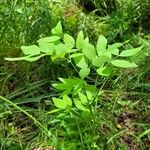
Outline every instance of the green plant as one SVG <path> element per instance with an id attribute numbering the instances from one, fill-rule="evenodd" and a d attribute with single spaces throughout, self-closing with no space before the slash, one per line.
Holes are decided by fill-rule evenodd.
<path id="1" fill-rule="evenodd" d="M 78 128 L 79 133 L 81 141 L 81 145 L 80 146 L 84 147 L 86 142 L 91 144 L 92 146 L 96 148 L 97 144 L 96 142 L 98 138 L 96 133 L 97 127 L 97 119 L 96 115 L 97 111 L 97 104 L 99 101 L 99 97 L 103 91 L 103 85 L 98 89 L 96 82 L 97 78 L 104 78 L 109 79 L 113 74 L 114 70 L 116 70 L 116 67 L 121 68 L 134 68 L 138 66 L 135 63 L 130 61 L 130 57 L 134 56 L 135 54 L 139 53 L 143 46 L 136 48 L 121 50 L 122 46 L 126 43 L 115 43 L 111 45 L 108 45 L 107 40 L 104 36 L 100 35 L 97 42 L 96 46 L 95 46 L 89 42 L 89 38 L 84 36 L 82 31 L 79 32 L 76 39 L 68 34 L 64 33 L 60 22 L 58 22 L 56 27 L 51 30 L 53 36 L 42 38 L 37 41 L 38 45 L 22 46 L 21 48 L 24 56 L 16 58 L 5 58 L 6 60 L 11 61 L 16 61 L 25 60 L 31 62 L 36 61 L 42 57 L 48 56 L 53 63 L 58 62 L 62 62 L 61 60 L 67 61 L 67 63 L 71 64 L 76 72 L 74 76 L 70 76 L 67 78 L 58 78 L 62 82 L 51 84 L 54 88 L 61 91 L 59 97 L 53 97 L 52 100 L 54 103 L 55 108 L 52 110 L 45 113 L 46 116 L 57 113 L 58 114 L 55 120 L 54 120 L 49 124 L 59 123 L 62 130 L 66 129 L 69 136 L 70 135 L 74 135 L 74 127 Z M 83 124 L 82 119 L 89 123 L 90 127 L 91 137 L 85 136 L 84 141 L 82 136 L 83 136 L 80 132 L 81 124 Z M 87 80 L 90 76 L 90 74 L 96 74 L 96 78 L 94 80 L 95 83 L 92 85 L 87 82 Z M 72 124 L 72 120 L 76 120 L 74 125 Z M 65 133 L 62 134 L 65 136 Z M 57 144 L 54 145 L 57 147 Z"/>
<path id="2" fill-rule="evenodd" d="M 107 46 L 107 40 L 104 36 L 100 35 L 98 39 L 96 47 L 89 42 L 89 38 L 88 37 L 84 38 L 83 32 L 81 30 L 79 33 L 76 40 L 71 36 L 68 34 L 63 34 L 61 23 L 59 22 L 56 27 L 52 30 L 52 36 L 39 39 L 37 42 L 38 42 L 38 46 L 36 45 L 26 46 L 22 46 L 21 48 L 25 56 L 16 58 L 5 58 L 6 60 L 13 61 L 22 60 L 31 61 L 29 62 L 35 61 L 45 56 L 50 56 L 52 61 L 54 61 L 57 59 L 64 59 L 68 61 L 68 63 L 71 63 L 79 75 L 80 79 L 79 78 L 75 79 L 64 79 L 60 78 L 60 81 L 63 83 L 59 85 L 58 84 L 52 85 L 56 88 L 61 90 L 65 90 L 65 92 L 64 93 L 68 95 L 73 89 L 74 91 L 74 95 L 78 94 L 78 92 L 82 89 L 86 87 L 86 83 L 83 79 L 89 75 L 91 70 L 96 70 L 97 74 L 101 76 L 107 77 L 111 75 L 113 72 L 114 67 L 112 66 L 123 68 L 133 68 L 138 66 L 133 62 L 131 62 L 123 58 L 127 58 L 133 56 L 139 52 L 142 48 L 142 45 L 141 47 L 124 50 L 120 52 L 119 49 L 123 44 L 124 43 L 117 43 L 110 45 Z M 88 100 L 83 99 L 86 101 Z M 81 100 L 82 102 L 82 97 Z"/>

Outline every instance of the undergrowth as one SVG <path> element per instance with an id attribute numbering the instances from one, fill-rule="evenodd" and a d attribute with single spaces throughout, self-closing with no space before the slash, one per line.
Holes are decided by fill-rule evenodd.
<path id="1" fill-rule="evenodd" d="M 142 150 L 150 149 L 150 122 L 149 117 L 150 113 L 149 74 L 150 70 L 149 63 L 149 48 L 150 44 L 149 29 L 149 1 L 145 0 L 126 1 L 122 0 L 109 0 L 100 2 L 96 0 L 80 1 L 57 0 L 21 1 L 2 1 L 0 3 L 0 23 L 1 27 L 0 36 L 0 48 L 1 52 L 0 57 L 0 138 L 0 150 L 8 150 L 24 149 L 28 150 L 39 149 L 43 150 L 48 149 L 74 150 L 79 149 L 97 149 Z M 44 49 L 45 42 L 41 41 L 35 42 L 38 40 L 51 35 L 51 31 L 56 25 L 58 21 L 62 22 L 63 35 L 56 35 L 58 30 L 53 31 L 54 36 L 61 36 L 53 44 L 59 47 L 58 51 L 55 49 L 52 53 Z M 115 43 L 119 43 L 112 54 L 102 55 L 103 60 L 102 65 L 92 61 L 101 55 L 97 50 L 94 55 L 90 49 L 96 49 L 97 41 L 101 34 L 100 40 L 105 46 L 107 40 L 107 48 Z M 18 56 L 23 57 L 22 60 L 27 60 L 29 61 L 10 62 L 3 59 Z M 126 54 L 131 55 L 133 47 L 136 47 L 134 52 L 135 56 L 125 57 L 118 56 L 126 50 L 131 50 Z M 84 36 L 85 45 L 88 52 L 82 49 L 81 42 L 83 38 L 78 36 Z M 111 63 L 117 59 L 125 60 L 125 62 Z M 40 55 L 45 56 L 34 62 L 27 62 L 38 58 Z M 121 64 L 124 67 L 136 67 L 126 69 L 118 68 Z M 66 44 L 70 49 L 64 48 L 62 44 Z M 80 44 L 76 44 L 77 37 L 81 40 L 78 40 Z M 7 60 L 17 60 L 17 58 Z M 37 48 L 41 46 L 42 50 Z M 23 54 L 19 49 L 21 47 Z M 90 41 L 85 37 L 89 37 Z M 36 45 L 31 47 L 28 45 Z M 60 54 L 59 49 L 62 50 Z"/>

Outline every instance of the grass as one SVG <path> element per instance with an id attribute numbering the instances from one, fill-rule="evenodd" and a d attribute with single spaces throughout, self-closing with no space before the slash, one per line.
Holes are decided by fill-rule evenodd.
<path id="1" fill-rule="evenodd" d="M 135 2 L 129 0 L 128 2 L 121 0 L 117 4 L 120 6 L 107 12 L 108 7 L 110 3 L 107 1 L 108 5 L 100 6 L 97 1 L 93 1 L 100 14 L 94 11 L 90 12 L 81 6 L 79 2 L 75 1 L 68 3 L 68 1 L 53 2 L 40 0 L 34 3 L 32 1 L 16 1 L 12 3 L 8 1 L 2 1 L 0 7 L 1 18 L 0 16 L 2 30 L 0 31 L 2 40 L 0 42 L 1 47 L 0 62 L 0 150 L 29 150 L 38 149 L 43 150 L 47 149 L 74 150 L 79 149 L 92 150 L 114 149 L 124 150 L 131 149 L 142 150 L 150 149 L 150 122 L 149 117 L 150 113 L 149 74 L 150 70 L 149 63 L 149 47 L 150 43 L 149 36 L 149 30 L 146 25 L 147 23 L 149 3 L 145 0 L 141 1 L 135 0 Z M 103 87 L 103 91 L 99 97 L 94 109 L 94 114 L 88 117 L 72 108 L 71 113 L 65 112 L 61 112 L 52 113 L 51 111 L 55 108 L 52 102 L 52 97 L 59 95 L 50 85 L 56 82 L 58 77 L 66 77 L 75 74 L 73 68 L 63 62 L 60 64 L 51 64 L 47 58 L 42 59 L 35 63 L 19 62 L 8 62 L 4 61 L 4 57 L 20 55 L 19 48 L 22 45 L 33 44 L 39 37 L 48 36 L 51 30 L 60 19 L 66 32 L 75 36 L 77 32 L 82 29 L 85 34 L 89 36 L 94 44 L 99 34 L 105 35 L 109 39 L 109 43 L 116 42 L 121 42 L 125 40 L 129 40 L 128 48 L 144 44 L 142 55 L 132 58 L 138 62 L 139 66 L 137 69 L 129 70 L 122 70 L 116 71 L 113 77 L 108 79 L 100 78 L 96 81 L 96 86 L 100 88 Z M 96 77 L 94 74 L 87 79 L 91 85 Z"/>

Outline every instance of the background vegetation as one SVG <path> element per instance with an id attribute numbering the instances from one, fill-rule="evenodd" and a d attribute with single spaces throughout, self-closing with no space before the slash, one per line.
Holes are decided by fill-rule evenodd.
<path id="1" fill-rule="evenodd" d="M 0 95 L 5 97 L 11 100 L 12 104 L 4 102 L 0 97 L 0 150 L 14 150 L 52 149 L 68 150 L 85 149 L 106 149 L 133 150 L 150 149 L 150 81 L 150 67 L 149 63 L 150 59 L 149 55 L 150 49 L 150 2 L 146 0 L 58 0 L 1 0 L 0 5 Z M 64 62 L 52 64 L 47 57 L 33 63 L 23 61 L 17 62 L 9 62 L 4 60 L 5 57 L 10 57 L 21 56 L 20 47 L 23 45 L 30 45 L 35 43 L 41 37 L 49 36 L 52 28 L 55 27 L 58 21 L 61 21 L 64 31 L 75 37 L 80 30 L 83 30 L 84 34 L 88 36 L 93 44 L 95 44 L 100 34 L 106 36 L 110 44 L 117 42 L 123 42 L 129 40 L 123 48 L 128 48 L 137 47 L 143 45 L 142 53 L 133 58 L 138 64 L 139 68 L 126 70 L 122 69 L 118 71 L 109 79 L 101 78 L 97 79 L 97 86 L 100 87 L 104 85 L 103 92 L 99 99 L 95 116 L 97 125 L 93 126 L 92 119 L 85 120 L 78 114 L 69 119 L 65 115 L 64 121 L 58 124 L 58 120 L 62 120 L 64 114 L 57 114 L 44 115 L 54 108 L 51 98 L 58 95 L 51 85 L 56 82 L 58 77 L 69 77 L 67 76 L 74 73 L 73 68 Z M 49 127 L 53 137 L 49 138 L 49 133 L 45 134 L 42 127 L 38 128 L 36 121 L 45 127 Z M 93 73 L 88 80 L 90 84 L 95 77 Z M 19 106 L 20 110 L 15 107 L 16 105 Z M 30 115 L 25 115 L 24 111 L 28 113 Z M 32 117 L 36 118 L 35 121 Z"/>

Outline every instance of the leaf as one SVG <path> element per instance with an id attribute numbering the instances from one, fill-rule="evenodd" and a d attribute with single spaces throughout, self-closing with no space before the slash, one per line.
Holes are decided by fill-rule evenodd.
<path id="1" fill-rule="evenodd" d="M 65 56 L 65 53 L 60 53 L 60 54 L 52 56 L 51 57 L 52 62 L 53 62 L 57 59 L 62 58 L 62 60 Z"/>
<path id="2" fill-rule="evenodd" d="M 92 44 L 88 43 L 84 43 L 83 48 L 82 46 L 82 51 L 85 56 L 90 60 L 93 60 L 96 56 L 95 48 Z"/>
<path id="3" fill-rule="evenodd" d="M 73 37 L 68 34 L 64 34 L 64 43 L 68 46 L 70 47 L 68 48 L 73 48 L 75 44 L 75 41 Z"/>
<path id="4" fill-rule="evenodd" d="M 103 68 L 98 68 L 97 71 L 98 74 L 102 76 L 110 76 L 112 72 L 112 69 L 109 67 L 101 67 Z"/>
<path id="5" fill-rule="evenodd" d="M 76 42 L 76 46 L 78 49 L 82 49 L 82 47 L 84 43 L 84 36 L 83 31 L 80 31 L 77 36 Z"/>
<path id="6" fill-rule="evenodd" d="M 86 108 L 82 103 L 82 102 L 76 99 L 74 99 L 75 106 L 80 110 L 86 111 L 87 109 Z"/>
<path id="7" fill-rule="evenodd" d="M 124 57 L 128 57 L 133 56 L 139 52 L 142 48 L 144 46 L 141 46 L 141 47 L 130 49 L 122 51 L 119 55 L 119 56 Z"/>
<path id="8" fill-rule="evenodd" d="M 85 43 L 89 43 L 89 37 L 86 37 L 84 41 Z"/>
<path id="9" fill-rule="evenodd" d="M 37 46 L 35 45 L 32 45 L 28 46 L 21 46 L 21 48 L 22 52 L 26 55 L 36 55 L 40 54 L 41 49 Z"/>
<path id="10" fill-rule="evenodd" d="M 71 107 L 72 105 L 72 100 L 66 95 L 63 96 L 63 100 L 66 104 L 66 105 Z"/>
<path id="11" fill-rule="evenodd" d="M 62 29 L 61 21 L 59 21 L 56 26 L 56 27 L 51 30 L 52 34 L 54 35 L 61 36 L 63 32 Z"/>
<path id="12" fill-rule="evenodd" d="M 62 83 L 58 83 L 60 84 L 52 84 L 52 86 L 59 90 L 65 90 L 69 88 L 68 84 Z"/>
<path id="13" fill-rule="evenodd" d="M 80 68 L 87 68 L 88 67 L 88 63 L 87 65 L 85 58 L 84 57 L 84 55 L 76 65 Z"/>
<path id="14" fill-rule="evenodd" d="M 82 103 L 83 104 L 87 104 L 88 100 L 87 102 L 87 97 L 83 94 L 80 92 L 78 94 L 80 99 Z"/>
<path id="15" fill-rule="evenodd" d="M 98 67 L 102 67 L 104 64 L 105 63 L 110 61 L 110 58 L 107 56 L 99 56 L 101 57 L 97 57 L 93 60 L 92 64 Z"/>
<path id="16" fill-rule="evenodd" d="M 96 47 L 98 56 L 101 56 L 103 53 L 104 52 L 106 51 L 107 41 L 107 40 L 104 36 L 100 35 L 98 39 Z"/>
<path id="17" fill-rule="evenodd" d="M 107 52 L 108 50 L 111 54 L 115 55 L 118 55 L 119 53 L 119 49 L 117 49 L 123 45 L 123 43 L 114 43 L 116 44 L 108 45 Z"/>
<path id="18" fill-rule="evenodd" d="M 58 36 L 52 36 L 48 37 L 42 38 L 37 41 L 39 44 L 39 42 L 48 43 L 52 43 L 60 40 L 60 37 Z"/>
<path id="19" fill-rule="evenodd" d="M 54 47 L 56 55 L 59 55 L 63 53 L 67 53 L 69 48 L 67 47 L 68 46 L 62 43 L 61 43 L 57 45 L 55 45 L 55 49 Z"/>
<path id="20" fill-rule="evenodd" d="M 76 53 L 71 55 L 70 54 L 70 58 L 75 58 L 76 57 L 83 56 L 83 53 Z"/>
<path id="21" fill-rule="evenodd" d="M 123 45 L 123 43 L 115 43 L 111 45 L 108 45 L 108 46 L 107 50 L 110 51 L 116 49 L 117 49 Z"/>
<path id="22" fill-rule="evenodd" d="M 81 85 L 82 87 L 83 81 L 82 80 L 78 78 L 70 79 L 59 78 L 59 80 L 63 83 L 52 84 L 52 86 L 59 90 L 63 90 L 64 91 L 65 89 L 66 94 L 69 94 L 72 90 L 73 89 L 78 89 Z"/>
<path id="23" fill-rule="evenodd" d="M 53 101 L 55 106 L 61 109 L 65 109 L 66 107 L 66 101 L 65 103 L 62 99 L 56 98 L 52 98 Z"/>
<path id="24" fill-rule="evenodd" d="M 38 43 L 41 50 L 41 52 L 46 53 L 49 55 L 52 55 L 54 51 L 54 46 L 55 48 L 54 43 L 40 43 L 42 42 Z"/>
<path id="25" fill-rule="evenodd" d="M 54 48 L 55 56 L 54 54 L 51 58 L 52 61 L 54 61 L 59 58 L 64 58 L 66 53 L 69 51 L 69 48 L 67 47 L 68 46 L 62 43 L 59 44 L 54 46 Z"/>
<path id="26" fill-rule="evenodd" d="M 118 55 L 119 53 L 119 49 L 116 48 L 116 49 L 111 50 L 110 53 L 114 55 Z"/>
<path id="27" fill-rule="evenodd" d="M 84 55 L 83 54 L 78 56 L 77 56 L 73 58 L 76 65 L 78 64 Z"/>
<path id="28" fill-rule="evenodd" d="M 79 74 L 81 78 L 82 79 L 83 79 L 89 75 L 90 71 L 90 69 L 88 68 L 82 68 L 79 72 Z"/>
<path id="29" fill-rule="evenodd" d="M 117 67 L 126 68 L 133 68 L 138 66 L 134 63 L 124 60 L 118 60 L 120 59 L 112 61 L 111 60 L 111 64 Z"/>
<path id="30" fill-rule="evenodd" d="M 62 110 L 63 109 L 58 108 L 58 109 L 51 110 L 51 111 L 46 113 L 45 115 L 52 114 Z"/>
<path id="31" fill-rule="evenodd" d="M 97 89 L 95 85 L 86 85 L 85 88 L 86 90 L 91 92 L 95 94 L 96 92 L 97 94 Z"/>
<path id="32" fill-rule="evenodd" d="M 92 101 L 91 100 L 93 99 L 93 95 L 91 91 L 87 91 L 86 89 L 86 93 L 88 100 Z"/>
<path id="33" fill-rule="evenodd" d="M 105 56 L 109 58 L 111 61 L 112 57 L 112 56 L 111 52 L 107 51 L 105 52 L 101 55 L 102 57 Z"/>

